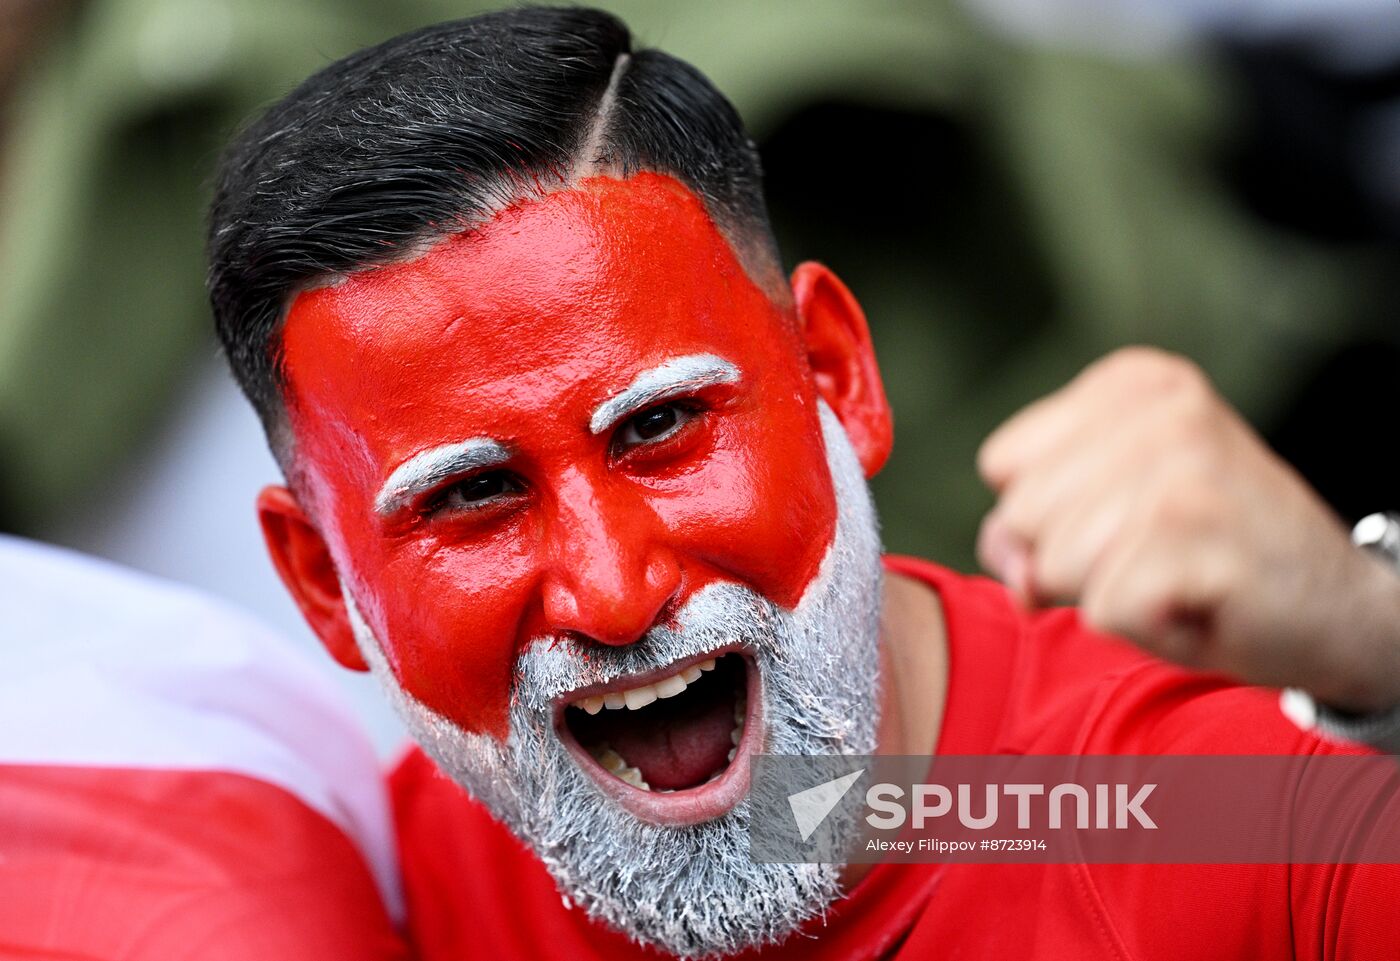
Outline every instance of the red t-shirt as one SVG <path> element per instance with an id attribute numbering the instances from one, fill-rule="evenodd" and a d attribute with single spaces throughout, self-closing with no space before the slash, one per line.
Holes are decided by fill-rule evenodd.
<path id="1" fill-rule="evenodd" d="M 1400 939 L 1400 866 L 881 864 L 804 935 L 754 955 L 765 961 L 874 958 L 1201 959 L 1395 957 Z M 939 754 L 1279 754 L 1352 753 L 1301 731 L 1281 714 L 1277 693 L 1183 671 L 1082 626 L 1072 608 L 1027 615 L 991 580 L 964 576 L 916 559 L 890 557 L 886 567 L 930 584 L 942 598 L 950 663 L 945 713 L 938 744 Z M 421 961 L 458 961 L 469 956 L 502 959 L 618 959 L 659 957 L 566 905 L 543 866 L 524 846 L 415 750 L 393 773 L 391 783 L 408 906 L 408 934 Z"/>

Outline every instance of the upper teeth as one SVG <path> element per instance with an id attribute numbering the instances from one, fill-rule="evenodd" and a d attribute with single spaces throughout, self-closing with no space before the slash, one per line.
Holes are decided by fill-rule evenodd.
<path id="1" fill-rule="evenodd" d="M 647 791 L 653 790 L 642 776 L 640 769 L 632 765 L 606 742 L 600 742 L 589 749 L 595 760 L 607 771 L 635 788 Z M 734 707 L 735 725 L 731 732 L 731 741 L 733 745 L 727 753 L 727 761 L 733 762 L 744 736 L 747 713 L 746 698 L 741 693 Z M 724 770 L 717 770 L 711 774 L 708 780 L 712 781 L 722 776 Z M 672 793 L 672 789 L 664 789 L 659 793 Z"/>
<path id="2" fill-rule="evenodd" d="M 711 658 L 697 664 L 689 666 L 670 676 L 654 682 L 625 690 L 582 698 L 574 704 L 591 714 L 596 714 L 604 708 L 637 710 L 659 699 L 672 697 L 682 692 L 705 672 L 713 670 L 717 659 Z"/>

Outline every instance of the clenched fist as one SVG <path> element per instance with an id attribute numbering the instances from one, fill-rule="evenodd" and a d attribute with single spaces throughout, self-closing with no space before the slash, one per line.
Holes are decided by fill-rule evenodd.
<path id="1" fill-rule="evenodd" d="M 1143 347 L 1118 351 L 1089 367 L 1067 386 L 1019 413 L 995 431 L 979 452 L 979 471 L 1000 497 L 983 523 L 978 548 L 982 563 L 1032 604 L 1075 603 L 1093 627 L 1124 636 L 1159 656 L 1199 669 L 1224 671 L 1252 684 L 1301 687 L 1333 707 L 1362 713 L 1400 705 L 1400 576 L 1352 546 L 1343 524 L 1296 473 L 1274 453 L 1216 392 L 1198 367 L 1179 357 Z"/>

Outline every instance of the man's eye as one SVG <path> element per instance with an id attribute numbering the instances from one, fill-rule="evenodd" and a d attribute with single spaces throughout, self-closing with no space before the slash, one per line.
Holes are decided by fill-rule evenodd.
<path id="1" fill-rule="evenodd" d="M 617 443 L 624 449 L 659 441 L 669 436 L 678 430 L 694 416 L 694 411 L 678 404 L 673 403 L 660 405 L 644 411 L 625 422 L 617 436 Z"/>
<path id="2" fill-rule="evenodd" d="M 435 510 L 471 509 L 483 506 L 485 502 L 501 496 L 522 490 L 520 483 L 509 473 L 502 471 L 494 471 L 476 475 L 451 486 L 433 506 Z"/>

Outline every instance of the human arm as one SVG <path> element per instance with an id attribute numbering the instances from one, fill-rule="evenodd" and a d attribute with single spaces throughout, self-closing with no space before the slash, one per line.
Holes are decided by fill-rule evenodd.
<path id="1" fill-rule="evenodd" d="M 1363 714 L 1387 711 L 1400 703 L 1400 576 L 1352 546 L 1344 525 L 1292 468 L 1273 453 L 1191 362 L 1154 349 L 1121 350 L 1089 367 L 1068 386 L 1018 413 L 989 437 L 979 453 L 979 470 L 999 496 L 978 537 L 981 561 L 1032 604 L 1077 603 L 1091 626 L 1132 640 L 1156 655 L 1198 669 L 1225 672 L 1252 684 L 1299 688 L 1332 707 Z"/>

